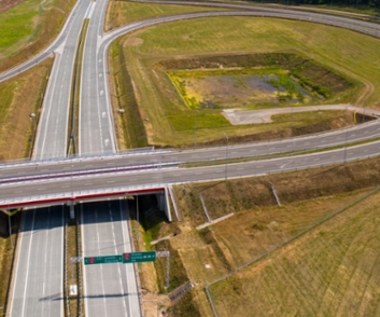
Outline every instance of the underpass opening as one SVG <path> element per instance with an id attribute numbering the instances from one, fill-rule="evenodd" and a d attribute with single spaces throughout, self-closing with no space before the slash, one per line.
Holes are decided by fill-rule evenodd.
<path id="1" fill-rule="evenodd" d="M 131 219 L 135 220 L 143 227 L 144 231 L 155 228 L 160 223 L 165 222 L 169 222 L 171 220 L 166 212 L 167 209 L 165 197 L 165 193 L 163 191 L 162 193 L 141 195 L 129 196 L 127 200 L 128 204 L 128 208 L 130 211 Z"/>

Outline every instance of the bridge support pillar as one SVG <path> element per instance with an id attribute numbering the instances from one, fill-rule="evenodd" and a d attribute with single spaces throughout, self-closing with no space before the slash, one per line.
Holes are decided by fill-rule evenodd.
<path id="1" fill-rule="evenodd" d="M 158 207 L 160 211 L 164 211 L 168 219 L 171 223 L 172 219 L 170 207 L 170 204 L 168 195 L 169 195 L 167 186 L 166 188 L 165 186 L 165 191 L 162 193 L 156 194 L 157 204 L 158 202 Z"/>
<path id="2" fill-rule="evenodd" d="M 165 191 L 163 195 L 162 196 L 164 200 L 164 210 L 167 217 L 170 222 L 172 222 L 171 208 L 170 207 L 169 191 L 167 186 L 165 186 Z"/>
<path id="3" fill-rule="evenodd" d="M 75 218 L 75 211 L 74 204 L 72 201 L 69 205 L 69 216 L 70 220 L 74 220 Z"/>

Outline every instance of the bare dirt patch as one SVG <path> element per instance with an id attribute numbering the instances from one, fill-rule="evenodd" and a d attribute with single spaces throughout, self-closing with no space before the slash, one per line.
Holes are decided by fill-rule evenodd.
<path id="1" fill-rule="evenodd" d="M 168 73 L 179 94 L 191 109 L 204 108 L 220 108 L 249 107 L 257 108 L 280 107 L 284 105 L 300 105 L 318 101 L 324 101 L 336 96 L 352 87 L 352 83 L 342 76 L 331 71 L 311 60 L 302 58 L 294 54 L 272 53 L 274 54 L 228 55 L 180 59 L 161 62 L 163 66 L 169 69 Z"/>
<path id="2" fill-rule="evenodd" d="M 2 13 L 10 9 L 25 0 L 0 0 L 0 13 Z"/>

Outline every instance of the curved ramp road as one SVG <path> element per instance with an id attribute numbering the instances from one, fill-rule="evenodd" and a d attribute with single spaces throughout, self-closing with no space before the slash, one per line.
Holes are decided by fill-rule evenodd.
<path id="1" fill-rule="evenodd" d="M 55 40 L 45 49 L 36 55 L 32 57 L 28 60 L 10 69 L 0 73 L 0 82 L 11 79 L 13 77 L 29 69 L 38 64 L 50 56 L 52 56 L 55 51 L 63 44 L 69 32 L 68 29 L 76 22 L 72 21 L 77 18 L 75 16 L 78 11 L 78 7 L 82 6 L 84 1 L 80 0 L 76 4 L 73 9 L 66 21 L 61 31 Z"/>

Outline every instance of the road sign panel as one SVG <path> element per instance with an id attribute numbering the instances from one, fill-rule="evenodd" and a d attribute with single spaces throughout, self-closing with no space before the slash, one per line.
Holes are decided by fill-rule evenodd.
<path id="1" fill-rule="evenodd" d="M 123 263 L 133 263 L 146 262 L 150 262 L 155 261 L 156 257 L 156 252 L 154 251 L 147 251 L 145 252 L 137 252 L 123 253 Z"/>
<path id="2" fill-rule="evenodd" d="M 84 263 L 85 265 L 96 264 L 103 264 L 112 263 L 123 262 L 123 258 L 122 255 L 110 255 L 106 256 L 101 256 L 85 257 L 84 259 Z"/>

